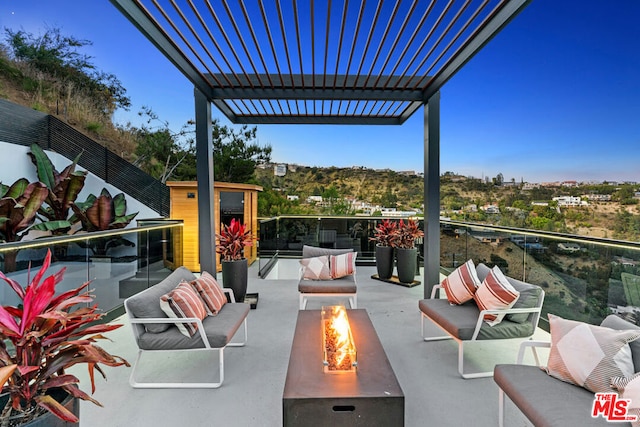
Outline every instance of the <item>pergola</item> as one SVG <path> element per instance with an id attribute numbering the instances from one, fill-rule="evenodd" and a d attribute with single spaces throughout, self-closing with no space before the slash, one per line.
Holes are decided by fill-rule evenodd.
<path id="1" fill-rule="evenodd" d="M 401 125 L 423 105 L 424 117 L 425 281 L 427 285 L 439 282 L 440 140 L 439 89 L 532 0 L 422 0 L 390 1 L 308 0 L 110 0 L 195 86 L 195 102 L 200 254 L 201 268 L 215 273 L 215 254 L 213 194 L 213 159 L 211 135 L 211 104 L 215 105 L 232 123 L 269 124 L 346 124 Z M 425 298 L 430 292 L 430 286 L 424 286 Z"/>

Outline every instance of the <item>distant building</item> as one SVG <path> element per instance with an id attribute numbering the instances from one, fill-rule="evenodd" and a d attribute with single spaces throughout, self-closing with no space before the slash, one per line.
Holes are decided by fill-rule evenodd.
<path id="1" fill-rule="evenodd" d="M 559 207 L 568 207 L 587 206 L 589 202 L 583 201 L 580 197 L 574 196 L 558 196 L 560 197 L 555 197 L 551 200 L 558 202 L 557 203 Z"/>
<path id="2" fill-rule="evenodd" d="M 299 196 L 297 195 L 287 195 L 287 200 L 291 201 L 295 201 L 299 200 Z"/>
<path id="3" fill-rule="evenodd" d="M 277 176 L 285 176 L 287 171 L 287 166 L 284 164 L 277 164 L 279 165 L 274 165 L 274 175 Z"/>
<path id="4" fill-rule="evenodd" d="M 612 200 L 612 196 L 609 194 L 587 194 L 582 196 L 582 197 L 586 198 L 590 201 L 607 202 Z"/>
<path id="5" fill-rule="evenodd" d="M 306 198 L 307 203 L 321 203 L 323 200 L 322 196 L 310 196 Z"/>
<path id="6" fill-rule="evenodd" d="M 575 253 L 580 251 L 581 247 L 576 243 L 564 242 L 560 242 L 562 243 L 558 243 L 557 248 L 560 251 L 566 253 Z"/>
<path id="7" fill-rule="evenodd" d="M 496 205 L 490 204 L 482 207 L 481 206 L 481 210 L 485 211 L 485 213 L 490 214 L 499 214 L 500 212 L 500 210 L 498 206 Z"/>
<path id="8" fill-rule="evenodd" d="M 522 187 L 523 190 L 531 190 L 536 188 L 540 188 L 540 184 L 536 183 L 531 183 L 525 182 Z"/>

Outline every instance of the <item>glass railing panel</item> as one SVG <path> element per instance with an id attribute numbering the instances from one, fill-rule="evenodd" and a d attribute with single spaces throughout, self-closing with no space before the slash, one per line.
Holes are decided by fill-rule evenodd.
<path id="1" fill-rule="evenodd" d="M 52 259 L 48 274 L 54 274 L 62 268 L 66 268 L 63 280 L 56 288 L 56 292 L 60 293 L 77 287 L 87 281 L 91 281 L 89 288 L 94 296 L 94 302 L 103 311 L 107 313 L 122 306 L 124 299 L 159 282 L 178 266 L 182 265 L 182 221 L 138 221 L 138 227 L 120 230 L 61 237 L 51 237 L 7 244 L 0 244 L 0 255 L 2 272 L 12 279 L 16 280 L 25 287 L 31 264 L 31 278 L 42 264 L 48 249 L 52 254 Z M 18 303 L 18 298 L 9 286 L 0 284 L 0 305 L 14 305 Z"/>
<path id="2" fill-rule="evenodd" d="M 301 257 L 303 245 L 331 248 L 353 249 L 358 252 L 358 262 L 366 261 L 370 262 L 375 259 L 375 243 L 369 239 L 373 236 L 376 225 L 385 218 L 399 222 L 399 218 L 379 217 L 342 216 L 338 217 L 316 216 L 283 216 L 260 221 L 259 257 L 270 259 L 276 251 L 279 257 Z M 419 249 L 422 264 L 423 238 L 416 242 Z M 420 228 L 424 229 L 422 220 L 419 220 Z"/>
<path id="3" fill-rule="evenodd" d="M 541 326 L 548 330 L 547 313 L 555 314 L 565 318 L 599 324 L 608 314 L 615 313 L 640 325 L 640 243 L 628 242 L 558 233 L 548 233 L 529 230 L 445 221 L 441 221 L 441 264 L 450 271 L 468 259 L 473 259 L 476 264 L 482 262 L 491 267 L 497 265 L 510 277 L 541 286 L 546 293 Z"/>

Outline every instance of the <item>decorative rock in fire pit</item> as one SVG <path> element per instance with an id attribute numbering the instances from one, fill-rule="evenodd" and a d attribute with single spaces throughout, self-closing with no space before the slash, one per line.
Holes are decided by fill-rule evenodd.
<path id="1" fill-rule="evenodd" d="M 322 323 L 323 357 L 324 373 L 339 373 L 356 372 L 357 363 L 355 343 L 352 336 L 347 314 L 346 310 L 344 306 L 324 306 L 321 313 Z"/>

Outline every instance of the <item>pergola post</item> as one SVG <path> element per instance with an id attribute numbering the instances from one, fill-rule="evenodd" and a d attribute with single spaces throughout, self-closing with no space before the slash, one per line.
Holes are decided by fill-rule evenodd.
<path id="1" fill-rule="evenodd" d="M 214 182 L 213 147 L 212 143 L 211 104 L 208 99 L 198 88 L 194 88 L 195 108 L 196 169 L 198 186 L 197 194 L 198 204 L 199 260 L 201 271 L 206 271 L 216 277 L 215 237 Z"/>
<path id="2" fill-rule="evenodd" d="M 430 97 L 424 107 L 424 229 L 425 233 L 424 242 L 424 299 L 429 297 L 433 286 L 439 283 L 440 257 L 440 226 L 439 222 L 440 214 L 440 91 Z"/>

